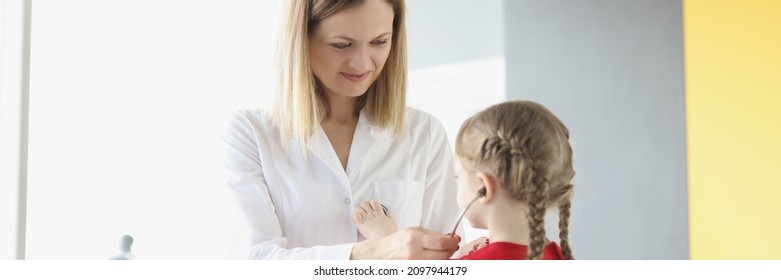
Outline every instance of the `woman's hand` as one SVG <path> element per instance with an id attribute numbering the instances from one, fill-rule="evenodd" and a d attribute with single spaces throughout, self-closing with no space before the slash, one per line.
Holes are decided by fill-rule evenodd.
<path id="1" fill-rule="evenodd" d="M 352 251 L 351 259 L 447 259 L 452 256 L 454 252 L 458 250 L 458 244 L 461 238 L 457 235 L 453 236 L 428 230 L 420 227 L 402 229 L 383 238 L 366 240 L 355 244 Z"/>

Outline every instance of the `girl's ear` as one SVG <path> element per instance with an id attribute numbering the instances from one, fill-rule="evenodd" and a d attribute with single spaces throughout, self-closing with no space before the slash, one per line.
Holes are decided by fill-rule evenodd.
<path id="1" fill-rule="evenodd" d="M 477 172 L 476 175 L 481 184 L 485 189 L 486 194 L 480 201 L 485 204 L 486 203 L 490 203 L 494 198 L 498 187 L 496 178 L 492 175 L 484 172 Z"/>

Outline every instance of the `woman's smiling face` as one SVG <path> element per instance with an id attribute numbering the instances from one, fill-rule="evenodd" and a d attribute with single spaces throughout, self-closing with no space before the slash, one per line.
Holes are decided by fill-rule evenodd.
<path id="1" fill-rule="evenodd" d="M 312 70 L 327 95 L 335 94 L 346 97 L 358 97 L 364 94 L 379 76 L 390 53 L 393 30 L 394 11 L 391 5 L 383 0 L 368 0 L 356 6 L 348 8 L 326 18 L 318 23 L 311 32 L 309 36 L 309 57 Z"/>

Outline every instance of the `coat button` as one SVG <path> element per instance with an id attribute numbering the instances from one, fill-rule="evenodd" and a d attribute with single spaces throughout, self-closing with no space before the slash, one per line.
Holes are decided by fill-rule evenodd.
<path id="1" fill-rule="evenodd" d="M 346 198 L 344 201 L 345 204 L 349 205 L 351 203 L 351 199 L 350 198 Z"/>

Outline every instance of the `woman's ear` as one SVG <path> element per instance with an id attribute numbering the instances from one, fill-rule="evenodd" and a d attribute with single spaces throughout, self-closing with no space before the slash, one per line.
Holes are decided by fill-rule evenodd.
<path id="1" fill-rule="evenodd" d="M 481 203 L 488 203 L 492 201 L 495 196 L 498 187 L 496 179 L 493 175 L 483 172 L 477 172 L 476 175 L 481 184 L 485 189 L 485 196 L 481 199 Z"/>

